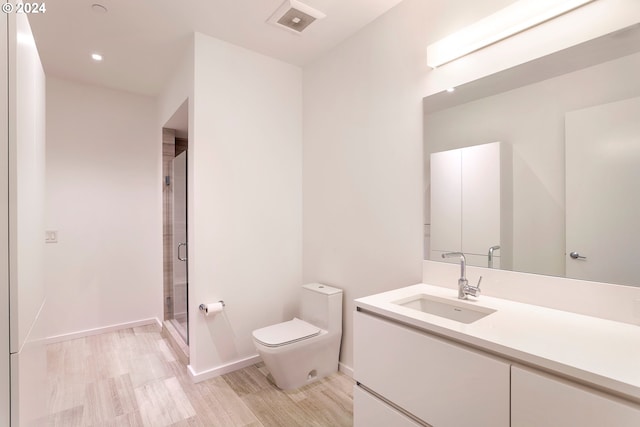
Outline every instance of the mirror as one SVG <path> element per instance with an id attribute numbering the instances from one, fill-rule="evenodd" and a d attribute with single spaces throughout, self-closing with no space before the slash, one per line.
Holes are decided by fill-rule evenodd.
<path id="1" fill-rule="evenodd" d="M 455 92 L 435 94 L 424 99 L 425 231 L 425 259 L 445 261 L 431 254 L 431 162 L 431 154 L 486 144 L 498 141 L 510 147 L 510 228 L 511 238 L 509 254 L 496 254 L 509 259 L 508 269 L 521 272 L 558 276 L 572 277 L 620 284 L 639 285 L 630 280 L 611 275 L 585 276 L 571 271 L 574 265 L 583 266 L 589 264 L 582 258 L 571 258 L 570 252 L 578 252 L 584 257 L 583 249 L 569 246 L 572 238 L 565 215 L 577 208 L 567 204 L 573 197 L 571 179 L 564 174 L 571 163 L 568 136 L 575 133 L 565 121 L 575 120 L 576 112 L 625 101 L 640 97 L 640 23 L 630 27 L 537 60 L 458 87 Z M 632 224 L 620 224 L 626 235 L 617 239 L 614 247 L 605 247 L 605 251 L 625 253 L 620 257 L 629 267 L 635 264 L 627 260 L 639 251 L 621 251 L 628 242 L 640 241 L 640 230 L 636 216 Z M 609 187 L 611 192 L 626 193 L 634 206 L 640 206 L 640 194 L 637 190 L 637 179 L 626 188 Z M 626 161 L 636 160 L 640 166 L 640 136 L 634 137 L 627 144 Z M 581 242 L 604 247 L 603 241 L 588 230 L 578 233 Z M 601 218 L 601 223 L 622 221 L 616 218 Z M 481 209 L 481 204 L 476 200 L 468 209 Z M 486 257 L 473 264 L 487 267 Z M 634 115 L 630 120 L 640 122 L 640 118 Z M 616 270 L 609 264 L 608 271 Z"/>

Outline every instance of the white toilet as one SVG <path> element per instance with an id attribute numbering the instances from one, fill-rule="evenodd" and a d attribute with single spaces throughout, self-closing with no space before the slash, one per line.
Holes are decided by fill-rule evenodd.
<path id="1" fill-rule="evenodd" d="M 317 283 L 302 286 L 300 318 L 258 329 L 253 332 L 253 340 L 258 352 L 278 387 L 285 390 L 295 389 L 331 374 L 337 372 L 342 328 L 342 290 Z"/>

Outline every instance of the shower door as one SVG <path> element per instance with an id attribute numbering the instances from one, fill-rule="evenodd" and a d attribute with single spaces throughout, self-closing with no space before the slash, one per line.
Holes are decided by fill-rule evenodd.
<path id="1" fill-rule="evenodd" d="M 174 158 L 173 163 L 173 243 L 174 247 L 173 266 L 173 305 L 174 325 L 186 344 L 188 344 L 188 259 L 187 224 L 187 150 Z"/>

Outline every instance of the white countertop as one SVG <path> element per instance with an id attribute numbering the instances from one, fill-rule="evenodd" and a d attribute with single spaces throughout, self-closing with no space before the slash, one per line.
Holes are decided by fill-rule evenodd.
<path id="1" fill-rule="evenodd" d="M 457 290 L 425 284 L 418 284 L 354 300 L 357 307 L 484 350 L 527 365 L 564 376 L 608 390 L 640 402 L 640 326 L 623 323 L 486 296 L 462 301 L 457 299 Z M 493 309 L 497 311 L 475 322 L 466 324 L 398 305 L 392 302 L 418 294 L 425 294 L 447 299 L 453 302 Z"/>

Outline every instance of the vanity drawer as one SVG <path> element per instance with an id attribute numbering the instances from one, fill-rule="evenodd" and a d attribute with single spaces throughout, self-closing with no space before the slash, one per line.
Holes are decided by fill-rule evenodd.
<path id="1" fill-rule="evenodd" d="M 372 395 L 356 385 L 354 388 L 353 400 L 354 398 L 354 427 L 422 427 L 422 425 L 412 420 L 386 403 Z"/>
<path id="2" fill-rule="evenodd" d="M 374 316 L 360 312 L 354 312 L 354 376 L 357 381 L 426 423 L 440 427 L 477 426 L 508 427 L 510 422 L 510 365 L 503 361 L 405 326 Z"/>
<path id="3" fill-rule="evenodd" d="M 512 427 L 565 426 L 596 427 L 606 426 L 627 427 L 640 427 L 640 406 L 587 388 L 556 377 L 529 369 L 512 366 Z"/>

